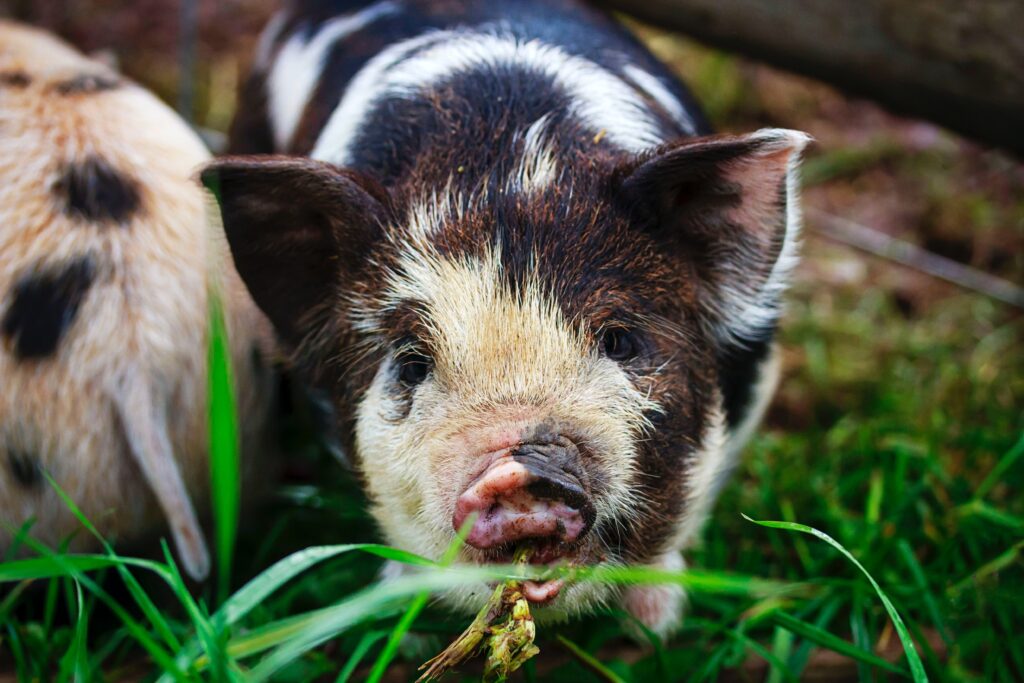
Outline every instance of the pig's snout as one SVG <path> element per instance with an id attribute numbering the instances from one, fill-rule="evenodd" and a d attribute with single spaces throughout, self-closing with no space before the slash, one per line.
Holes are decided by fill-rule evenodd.
<path id="1" fill-rule="evenodd" d="M 568 439 L 559 439 L 557 443 L 522 444 L 494 461 L 458 498 L 452 524 L 457 531 L 473 513 L 478 515 L 466 540 L 470 545 L 483 550 L 492 549 L 528 539 L 535 539 L 549 549 L 576 541 L 584 536 L 593 524 L 596 514 L 587 489 L 578 450 Z"/>

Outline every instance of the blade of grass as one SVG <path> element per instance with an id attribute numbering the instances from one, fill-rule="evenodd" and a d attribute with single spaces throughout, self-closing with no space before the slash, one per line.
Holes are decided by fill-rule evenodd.
<path id="1" fill-rule="evenodd" d="M 221 605 L 214 617 L 224 624 L 233 624 L 262 602 L 271 594 L 284 584 L 317 564 L 346 553 L 357 551 L 375 555 L 382 558 L 417 566 L 436 566 L 435 562 L 414 554 L 377 544 L 346 544 L 348 545 L 314 546 L 298 551 L 279 561 L 250 581 Z"/>
<path id="2" fill-rule="evenodd" d="M 860 570 L 868 580 L 881 600 L 893 622 L 904 649 L 910 667 L 910 671 L 915 683 L 927 682 L 928 678 L 913 641 L 906 626 L 895 607 L 880 586 L 862 564 L 843 546 L 827 534 L 811 527 L 797 523 L 770 521 L 758 521 L 743 515 L 745 519 L 761 526 L 809 534 L 824 541 L 840 552 Z"/>
<path id="3" fill-rule="evenodd" d="M 150 655 L 159 666 L 176 680 L 181 681 L 187 681 L 185 674 L 176 664 L 174 660 L 153 637 L 132 618 L 125 609 L 95 582 L 83 573 L 77 570 L 69 563 L 65 563 L 62 556 L 58 555 L 42 544 L 29 537 L 23 537 L 23 542 L 36 552 L 64 566 L 66 573 L 84 586 L 101 600 L 120 619 L 132 636 Z"/>
<path id="4" fill-rule="evenodd" d="M 32 527 L 36 521 L 35 517 L 30 517 L 16 530 L 12 530 L 12 540 L 3 557 L 4 562 L 10 561 L 17 555 L 21 545 L 20 537 L 27 536 Z"/>
<path id="5" fill-rule="evenodd" d="M 955 597 L 971 584 L 978 582 L 986 577 L 999 571 L 1015 562 L 1024 550 L 1024 541 L 1020 541 L 992 560 L 986 563 L 950 587 L 946 591 L 948 596 Z"/>
<path id="6" fill-rule="evenodd" d="M 653 631 L 645 624 L 633 615 L 623 610 L 616 610 L 612 612 L 621 622 L 631 625 L 630 627 L 643 634 L 654 651 L 655 659 L 658 669 L 658 673 L 662 680 L 667 680 L 669 677 L 669 668 L 666 653 L 665 644 L 660 636 Z"/>
<path id="7" fill-rule="evenodd" d="M 861 649 L 867 651 L 872 648 L 872 638 L 864 617 L 864 610 L 859 599 L 855 599 L 850 615 L 850 624 L 852 636 L 855 644 Z M 870 666 L 866 663 L 858 661 L 857 665 L 859 682 L 864 683 L 874 683 L 874 673 Z"/>
<path id="8" fill-rule="evenodd" d="M 31 580 L 24 579 L 8 592 L 0 603 L 0 624 L 7 623 L 6 619 L 8 613 L 16 604 L 18 600 L 31 584 Z M 0 565 L 0 572 L 3 568 L 3 565 Z"/>
<path id="9" fill-rule="evenodd" d="M 878 667 L 890 672 L 906 675 L 905 670 L 870 652 L 862 649 L 851 643 L 829 632 L 819 628 L 812 624 L 796 618 L 784 612 L 777 612 L 772 615 L 772 620 L 775 624 L 824 648 L 831 650 L 855 660 Z"/>
<path id="10" fill-rule="evenodd" d="M 780 627 L 776 627 L 773 634 L 771 653 L 776 659 L 784 664 L 788 660 L 792 650 L 793 640 L 793 635 L 791 631 Z M 765 683 L 781 683 L 784 677 L 783 671 L 773 667 L 769 672 Z"/>
<path id="11" fill-rule="evenodd" d="M 563 635 L 559 634 L 555 639 L 561 644 L 580 662 L 580 664 L 600 678 L 611 683 L 626 683 L 623 679 L 593 656 L 588 653 Z"/>
<path id="12" fill-rule="evenodd" d="M 388 666 L 395 655 L 402 639 L 426 604 L 430 596 L 429 592 L 425 591 L 416 596 L 390 635 L 382 651 L 379 655 L 367 679 L 367 683 L 379 683 Z M 465 521 L 441 559 L 439 566 L 446 567 L 454 560 L 476 520 L 475 514 Z"/>
<path id="13" fill-rule="evenodd" d="M 125 583 L 131 595 L 145 615 L 172 652 L 180 650 L 181 644 L 175 636 L 169 624 L 135 578 L 128 569 L 125 562 L 117 561 L 114 566 Z M 100 543 L 109 557 L 120 560 L 119 556 L 114 552 L 113 548 L 65 491 L 61 488 L 48 472 L 44 472 L 44 476 L 68 508 L 78 520 Z M 163 571 L 164 580 L 168 580 L 169 576 Z"/>
<path id="14" fill-rule="evenodd" d="M 816 614 L 813 623 L 817 628 L 826 630 L 845 601 L 842 597 L 833 595 L 831 592 L 818 599 L 810 601 L 799 609 L 800 617 L 807 621 L 807 615 Z M 799 678 L 807 665 L 814 646 L 812 642 L 802 639 L 797 641 L 797 646 L 793 649 L 787 662 L 787 669 Z M 769 615 L 773 615 L 775 611 L 782 610 L 773 610 Z"/>
<path id="15" fill-rule="evenodd" d="M 240 507 L 241 489 L 239 443 L 237 425 L 237 410 L 230 356 L 223 310 L 218 293 L 211 291 L 209 297 L 208 386 L 208 429 L 212 504 L 214 516 L 217 562 L 217 587 L 218 603 L 223 602 L 228 597 Z"/>
<path id="16" fill-rule="evenodd" d="M 223 603 L 212 618 L 218 632 L 236 623 L 279 588 L 300 574 L 320 563 L 346 553 L 357 551 L 387 559 L 417 566 L 436 566 L 434 562 L 418 555 L 376 544 L 346 544 L 348 545 L 314 546 L 294 553 L 280 560 L 254 578 Z M 193 639 L 180 652 L 177 661 L 181 668 L 187 669 L 201 652 L 198 640 Z M 170 680 L 165 676 L 158 679 L 163 683 Z"/>
<path id="17" fill-rule="evenodd" d="M 975 491 L 974 498 L 979 500 L 987 496 L 991 489 L 1002 480 L 1004 475 L 1024 453 L 1024 433 L 1022 433 L 1018 441 L 1000 460 L 989 474 L 984 479 Z"/>
<path id="18" fill-rule="evenodd" d="M 13 622 L 7 622 L 9 648 L 15 663 L 16 680 L 21 681 L 31 680 L 32 677 L 27 668 L 27 662 L 21 640 Z"/>
<path id="19" fill-rule="evenodd" d="M 60 579 L 55 577 L 50 579 L 48 582 L 44 606 L 43 630 L 49 640 L 56 610 L 58 597 L 60 588 Z"/>
<path id="20" fill-rule="evenodd" d="M 762 645 L 748 636 L 741 628 L 733 628 L 708 620 L 691 617 L 687 622 L 703 627 L 707 632 L 720 634 L 726 636 L 735 646 L 740 654 L 749 650 L 764 659 L 770 666 L 770 670 L 776 672 L 790 683 L 796 683 L 796 678 L 789 669 L 784 661 L 780 659 Z M 730 648 L 724 648 L 723 653 L 723 663 L 728 667 L 727 653 Z"/>
<path id="21" fill-rule="evenodd" d="M 959 516 L 966 518 L 975 517 L 1010 529 L 1014 531 L 1024 531 L 1024 518 L 1007 513 L 979 499 L 974 499 L 969 502 L 954 508 L 954 512 Z"/>
<path id="22" fill-rule="evenodd" d="M 162 549 L 172 577 L 172 589 L 188 614 L 211 663 L 211 671 L 215 681 L 229 681 L 233 678 L 229 672 L 229 658 L 224 649 L 218 641 L 214 627 L 210 620 L 206 618 L 192 597 L 179 572 L 168 547 L 165 541 L 161 541 Z"/>
<path id="23" fill-rule="evenodd" d="M 58 675 L 58 681 L 65 681 L 72 680 L 86 682 L 90 680 L 86 648 L 88 617 L 89 611 L 85 607 L 82 588 L 80 582 L 74 581 L 77 608 L 73 638 L 68 650 L 61 659 Z"/>
<path id="24" fill-rule="evenodd" d="M 928 585 L 926 576 L 912 549 L 905 539 L 899 539 L 897 547 L 904 562 L 907 566 L 924 602 L 928 614 L 944 642 L 949 644 L 951 640 L 942 613 L 934 596 Z"/>
<path id="25" fill-rule="evenodd" d="M 163 566 L 148 560 L 91 554 L 60 555 L 60 562 L 48 557 L 31 558 L 7 562 L 0 564 L 0 583 L 71 576 L 70 570 L 86 572 L 113 567 L 122 564 L 143 568 L 164 575 Z"/>
<path id="26" fill-rule="evenodd" d="M 416 575 L 378 584 L 343 601 L 337 605 L 319 611 L 301 624 L 290 624 L 289 633 L 280 639 L 278 647 L 255 667 L 250 674 L 250 680 L 254 683 L 265 680 L 275 674 L 280 668 L 293 661 L 309 650 L 345 631 L 355 624 L 375 615 L 380 611 L 392 608 L 412 596 L 425 592 L 433 592 L 478 581 L 512 578 L 523 579 L 529 577 L 516 573 L 514 567 L 491 568 L 487 567 L 427 570 Z"/>
<path id="27" fill-rule="evenodd" d="M 552 570 L 551 575 L 564 576 L 571 581 L 591 581 L 618 584 L 677 584 L 687 588 L 689 592 L 698 593 L 730 595 L 760 598 L 787 595 L 797 597 L 809 597 L 818 592 L 819 587 L 804 583 L 767 580 L 755 577 L 722 572 L 697 570 L 669 571 L 640 566 L 622 566 L 600 565 Z"/>
<path id="28" fill-rule="evenodd" d="M 377 630 L 368 632 L 363 635 L 336 679 L 335 683 L 347 683 L 349 679 L 364 657 L 375 644 L 390 633 L 386 630 Z"/>

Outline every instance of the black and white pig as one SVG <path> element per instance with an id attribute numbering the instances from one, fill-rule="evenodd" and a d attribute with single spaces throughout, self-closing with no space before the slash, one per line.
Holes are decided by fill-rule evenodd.
<path id="1" fill-rule="evenodd" d="M 272 331 L 232 268 L 223 233 L 208 221 L 207 199 L 192 176 L 211 157 L 199 139 L 175 113 L 150 93 L 43 31 L 0 20 L 0 557 L 7 553 L 18 527 L 30 527 L 30 535 L 54 547 L 69 539 L 72 550 L 98 545 L 43 475 L 50 475 L 107 538 L 138 539 L 168 525 L 184 567 L 196 579 L 206 575 L 210 562 L 199 522 L 208 495 L 207 374 L 208 289 L 219 291 L 231 340 L 243 448 L 250 461 L 266 437 L 274 378 L 263 358 L 272 352 Z"/>
<path id="2" fill-rule="evenodd" d="M 776 378 L 773 338 L 799 235 L 795 169 L 807 135 L 772 128 L 745 135 L 714 135 L 684 87 L 615 21 L 575 0 L 468 1 L 390 0 L 374 3 L 298 0 L 276 16 L 263 38 L 233 132 L 235 156 L 218 160 L 204 172 L 204 182 L 220 187 L 224 223 L 237 268 L 307 381 L 330 394 L 342 443 L 365 482 L 376 519 L 389 542 L 426 556 L 439 557 L 463 522 L 476 514 L 461 560 L 470 563 L 508 561 L 519 544 L 532 545 L 534 563 L 643 564 L 679 569 L 741 447 L 764 411 Z M 528 583 L 526 594 L 543 618 L 572 616 L 616 599 L 643 622 L 663 634 L 678 624 L 684 596 L 676 587 L 615 587 L 553 581 Z M 485 596 L 485 586 L 468 586 L 447 596 L 452 605 L 475 611 Z"/>

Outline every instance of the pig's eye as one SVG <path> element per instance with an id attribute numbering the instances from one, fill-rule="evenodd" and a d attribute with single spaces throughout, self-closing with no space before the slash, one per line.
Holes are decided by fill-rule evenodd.
<path id="1" fill-rule="evenodd" d="M 415 351 L 406 351 L 399 354 L 397 358 L 398 368 L 398 378 L 401 383 L 408 387 L 413 387 L 418 385 L 424 381 L 430 372 L 432 365 L 432 361 L 430 357 Z"/>
<path id="2" fill-rule="evenodd" d="M 637 356 L 640 351 L 640 345 L 633 331 L 619 327 L 613 327 L 604 331 L 601 341 L 601 346 L 604 353 L 609 359 L 620 362 L 627 361 Z"/>

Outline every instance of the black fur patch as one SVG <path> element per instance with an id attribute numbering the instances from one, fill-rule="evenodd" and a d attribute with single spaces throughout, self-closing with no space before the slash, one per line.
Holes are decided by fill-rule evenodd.
<path id="1" fill-rule="evenodd" d="M 23 71 L 17 70 L 13 71 L 0 72 L 0 86 L 4 86 L 22 88 L 29 86 L 31 83 L 31 79 L 28 74 Z"/>
<path id="2" fill-rule="evenodd" d="M 0 327 L 3 334 L 13 342 L 15 355 L 21 359 L 36 359 L 48 357 L 55 353 L 61 339 L 73 322 L 80 305 L 95 277 L 95 269 L 92 260 L 85 258 L 70 262 L 64 269 L 25 276 L 14 288 L 10 296 L 10 302 Z"/>
<path id="3" fill-rule="evenodd" d="M 86 74 L 78 75 L 70 79 L 55 84 L 52 89 L 60 95 L 72 95 L 101 92 L 116 89 L 121 86 L 121 81 L 114 76 L 105 74 Z"/>
<path id="4" fill-rule="evenodd" d="M 763 365 L 770 353 L 774 330 L 773 326 L 764 330 L 754 339 L 748 340 L 741 346 L 727 348 L 719 354 L 718 364 L 720 381 L 727 421 L 730 428 L 736 428 L 748 414 L 754 397 L 754 390 Z"/>
<path id="5" fill-rule="evenodd" d="M 12 450 L 8 452 L 8 464 L 15 481 L 25 488 L 34 488 L 38 486 L 42 479 L 41 467 L 39 463 L 36 459 L 25 453 Z"/>
<path id="6" fill-rule="evenodd" d="M 65 202 L 65 211 L 68 215 L 96 222 L 113 222 L 126 224 L 139 209 L 141 201 L 138 183 L 131 177 L 117 170 L 104 160 L 94 155 L 80 161 L 69 163 L 53 190 Z"/>

